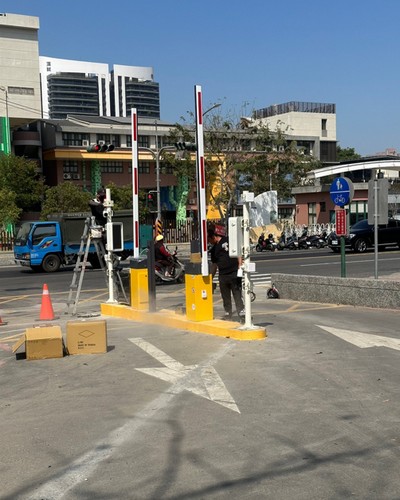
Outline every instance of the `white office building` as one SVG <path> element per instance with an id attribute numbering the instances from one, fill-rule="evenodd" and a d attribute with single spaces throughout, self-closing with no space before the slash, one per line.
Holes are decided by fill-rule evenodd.
<path id="1" fill-rule="evenodd" d="M 132 107 L 136 107 L 139 116 L 160 119 L 159 92 L 159 85 L 153 79 L 153 67 L 143 67 L 114 65 L 110 74 L 108 64 L 71 60 L 60 59 L 40 56 L 40 72 L 42 91 L 43 114 L 44 118 L 63 119 L 68 115 L 77 115 L 110 116 L 123 117 L 128 116 Z"/>
<path id="2" fill-rule="evenodd" d="M 8 116 L 12 127 L 22 123 L 26 123 L 27 119 L 39 119 L 42 115 L 39 70 L 39 50 L 38 39 L 39 21 L 38 17 L 4 13 L 0 13 L 0 116 Z"/>

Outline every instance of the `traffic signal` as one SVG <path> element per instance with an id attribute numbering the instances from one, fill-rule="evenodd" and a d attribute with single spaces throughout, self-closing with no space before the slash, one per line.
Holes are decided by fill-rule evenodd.
<path id="1" fill-rule="evenodd" d="M 175 142 L 175 147 L 179 150 L 193 151 L 193 152 L 197 150 L 197 147 L 195 143 L 187 142 L 177 142 L 176 144 Z"/>
<path id="2" fill-rule="evenodd" d="M 114 150 L 115 148 L 116 147 L 112 144 L 101 144 L 103 145 L 96 144 L 92 144 L 87 148 L 87 152 L 90 153 L 99 153 L 110 152 Z"/>
<path id="3" fill-rule="evenodd" d="M 147 207 L 150 212 L 156 212 L 157 210 L 157 191 L 149 191 L 147 195 L 146 204 Z"/>

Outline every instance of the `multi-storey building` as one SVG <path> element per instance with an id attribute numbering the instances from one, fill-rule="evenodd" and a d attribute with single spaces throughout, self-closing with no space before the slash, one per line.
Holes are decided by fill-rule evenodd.
<path id="1" fill-rule="evenodd" d="M 74 115 L 79 114 L 97 116 L 127 116 L 127 110 L 136 107 L 139 116 L 160 119 L 160 113 L 159 84 L 153 80 L 153 67 L 143 67 L 114 65 L 110 74 L 108 64 L 52 58 L 39 56 L 42 93 L 43 111 L 44 118 L 63 119 L 69 114 Z"/>
<path id="2" fill-rule="evenodd" d="M 310 154 L 325 164 L 336 163 L 336 108 L 335 104 L 292 101 L 287 103 L 274 105 L 255 111 L 252 118 L 267 126 L 273 131 L 279 128 L 289 141 L 296 141 L 297 147 L 301 148 L 308 154 Z"/>
<path id="3" fill-rule="evenodd" d="M 41 118 L 41 108 L 38 43 L 39 18 L 30 16 L 2 13 L 0 17 L 0 112 L 1 122 L 0 149 L 6 152 L 10 152 L 11 140 L 10 125 L 12 129 L 31 120 Z M 37 145 L 38 135 L 30 138 L 30 142 Z M 19 145 L 14 143 L 14 147 Z"/>

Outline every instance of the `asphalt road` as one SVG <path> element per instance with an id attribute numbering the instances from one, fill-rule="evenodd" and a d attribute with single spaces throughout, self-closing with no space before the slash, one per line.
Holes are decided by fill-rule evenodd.
<path id="1" fill-rule="evenodd" d="M 40 306 L 20 307 L 11 296 L 2 296 L 0 308 L 9 324 L 0 327 L 0 411 L 3 461 L 0 470 L 0 497 L 7 500 L 22 499 L 207 499 L 225 498 L 252 499 L 399 499 L 400 426 L 399 422 L 400 402 L 398 397 L 400 340 L 398 311 L 265 299 L 261 285 L 253 309 L 253 323 L 267 327 L 268 338 L 261 341 L 240 341 L 131 322 L 108 317 L 108 354 L 35 361 L 17 360 L 10 350 L 12 344 L 26 327 L 39 324 L 35 319 Z M 176 287 L 159 287 L 159 308 L 183 302 L 182 290 Z M 42 275 L 36 275 L 25 291 L 19 278 L 7 285 L 10 293 L 29 293 L 40 287 Z M 49 285 L 55 309 L 61 311 L 60 272 Z M 95 311 L 100 300 L 87 296 L 87 309 Z M 65 333 L 67 314 L 55 321 Z M 216 314 L 222 312 L 221 302 L 217 294 L 214 303 Z M 103 279 L 93 271 L 90 286 Z"/>

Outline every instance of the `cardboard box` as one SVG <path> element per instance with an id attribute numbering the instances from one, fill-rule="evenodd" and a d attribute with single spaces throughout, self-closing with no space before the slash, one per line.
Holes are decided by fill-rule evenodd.
<path id="1" fill-rule="evenodd" d="M 31 360 L 55 358 L 63 358 L 63 342 L 61 328 L 58 326 L 40 326 L 42 327 L 27 328 L 25 333 L 14 345 L 12 349 L 14 353 L 20 352 L 23 346 L 25 346 L 26 359 Z"/>
<path id="2" fill-rule="evenodd" d="M 107 326 L 105 320 L 91 321 L 84 321 L 69 321 L 66 325 L 66 336 L 67 350 L 69 355 L 80 354 L 98 354 L 107 352 Z"/>

